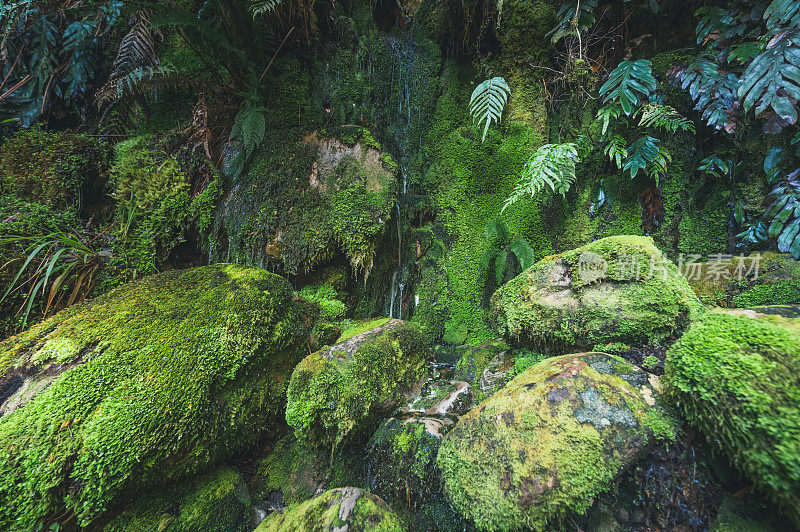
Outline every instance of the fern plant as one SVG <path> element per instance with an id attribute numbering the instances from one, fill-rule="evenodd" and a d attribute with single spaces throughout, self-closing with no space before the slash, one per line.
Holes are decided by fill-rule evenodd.
<path id="1" fill-rule="evenodd" d="M 623 170 L 628 171 L 632 179 L 635 178 L 639 171 L 642 171 L 658 184 L 661 177 L 666 174 L 667 166 L 671 159 L 669 152 L 659 146 L 660 140 L 649 136 L 644 136 L 633 143 L 627 150 L 628 155 L 623 164 Z"/>
<path id="2" fill-rule="evenodd" d="M 484 142 L 489 129 L 492 122 L 499 123 L 510 94 L 510 89 L 503 77 L 494 77 L 483 82 L 476 87 L 471 96 L 470 103 L 470 114 L 479 126 L 484 123 L 482 142 Z"/>
<path id="3" fill-rule="evenodd" d="M 562 144 L 547 144 L 538 149 L 528 161 L 522 173 L 520 181 L 505 203 L 501 212 L 520 199 L 525 196 L 533 197 L 546 187 L 562 195 L 566 193 L 576 179 L 576 165 L 579 160 L 578 149 L 576 143 L 564 143 Z"/>
<path id="4" fill-rule="evenodd" d="M 254 17 L 267 15 L 275 13 L 281 2 L 281 0 L 255 0 L 250 4 L 250 9 Z"/>
<path id="5" fill-rule="evenodd" d="M 602 125 L 602 135 L 606 135 L 608 129 L 613 119 L 616 120 L 621 116 L 622 110 L 618 104 L 612 103 L 613 104 L 606 105 L 599 109 L 596 116 Z"/>
<path id="6" fill-rule="evenodd" d="M 639 111 L 640 117 L 639 126 L 665 130 L 674 133 L 679 130 L 688 131 L 694 134 L 696 131 L 693 122 L 684 117 L 673 108 L 667 105 L 655 104 L 647 104 Z"/>
<path id="7" fill-rule="evenodd" d="M 505 222 L 498 217 L 489 222 L 485 230 L 485 238 L 489 246 L 482 256 L 479 262 L 481 269 L 485 271 L 488 279 L 493 277 L 496 285 L 501 285 L 507 279 L 513 277 L 532 266 L 535 261 L 535 253 L 531 246 L 523 237 L 513 235 Z M 516 265 L 511 261 L 512 255 L 516 261 Z"/>
<path id="8" fill-rule="evenodd" d="M 764 13 L 763 17 L 769 30 L 781 28 L 800 28 L 800 4 L 795 0 L 774 0 L 767 8 Z"/>
<path id="9" fill-rule="evenodd" d="M 798 117 L 796 103 L 800 98 L 800 31 L 783 31 L 771 37 L 765 51 L 756 57 L 743 73 L 738 95 L 746 112 L 755 107 L 756 116 L 771 108 L 776 115 L 790 124 L 796 124 Z"/>
<path id="10" fill-rule="evenodd" d="M 557 24 L 548 34 L 551 38 L 552 43 L 556 43 L 565 37 L 571 35 L 578 35 L 595 25 L 596 20 L 595 11 L 598 4 L 598 0 L 583 0 L 576 2 L 571 2 L 563 3 L 557 14 Z"/>
<path id="11" fill-rule="evenodd" d="M 600 89 L 600 95 L 604 102 L 618 102 L 626 115 L 631 115 L 643 99 L 647 99 L 656 88 L 657 84 L 652 72 L 652 65 L 650 61 L 640 59 L 633 61 L 623 61 L 613 70 L 608 79 Z"/>
<path id="12" fill-rule="evenodd" d="M 774 173 L 770 180 L 774 187 L 764 202 L 768 205 L 762 219 L 737 236 L 743 244 L 757 244 L 772 238 L 776 239 L 778 250 L 787 253 L 791 253 L 795 259 L 800 260 L 800 168 L 787 175 Z"/>
<path id="13" fill-rule="evenodd" d="M 610 161 L 614 162 L 618 169 L 623 169 L 624 162 L 628 156 L 627 144 L 624 138 L 618 135 L 613 135 L 606 146 L 604 152 Z"/>

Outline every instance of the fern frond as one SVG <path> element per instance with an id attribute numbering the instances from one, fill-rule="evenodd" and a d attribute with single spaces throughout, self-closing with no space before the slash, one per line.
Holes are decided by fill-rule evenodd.
<path id="1" fill-rule="evenodd" d="M 613 162 L 616 164 L 617 168 L 622 169 L 623 167 L 623 161 L 627 158 L 628 154 L 627 145 L 625 139 L 618 135 L 613 135 L 604 151 L 605 155 Z"/>
<path id="2" fill-rule="evenodd" d="M 708 54 L 702 54 L 691 61 L 687 67 L 673 69 L 670 76 L 679 82 L 682 89 L 687 90 L 695 103 L 694 109 L 702 113 L 702 117 L 709 126 L 732 133 L 736 130 L 738 123 L 738 111 L 740 104 L 737 94 L 740 79 L 732 73 L 722 71 L 714 57 Z"/>
<path id="3" fill-rule="evenodd" d="M 694 134 L 696 132 L 694 124 L 683 116 L 670 106 L 658 104 L 646 104 L 640 111 L 641 118 L 639 124 L 642 127 L 651 127 L 655 129 L 662 128 L 673 133 L 679 130 L 689 131 Z"/>
<path id="4" fill-rule="evenodd" d="M 560 194 L 564 195 L 569 189 L 576 178 L 576 171 L 575 167 L 579 159 L 577 145 L 573 143 L 566 143 L 562 144 L 547 144 L 538 149 L 528 161 L 522 174 L 520 182 L 504 204 L 503 211 L 524 196 L 534 196 L 546 187 Z"/>
<path id="5" fill-rule="evenodd" d="M 747 68 L 743 74 L 738 94 L 746 112 L 754 107 L 756 116 L 770 109 L 788 124 L 796 124 L 798 117 L 796 102 L 800 97 L 800 30 L 779 32 L 771 38 L 765 51 L 758 55 Z"/>
<path id="6" fill-rule="evenodd" d="M 484 141 L 490 126 L 492 122 L 499 123 L 510 93 L 510 89 L 503 77 L 496 77 L 485 81 L 476 87 L 472 94 L 470 101 L 470 114 L 480 127 L 481 123 L 485 123 L 483 131 L 482 142 Z"/>
<path id="7" fill-rule="evenodd" d="M 623 166 L 623 170 L 629 171 L 632 179 L 635 178 L 639 171 L 643 171 L 649 176 L 657 181 L 659 176 L 665 174 L 668 163 L 672 160 L 670 154 L 664 149 L 659 147 L 660 140 L 649 136 L 645 136 L 634 142 L 628 149 L 628 154 Z"/>
<path id="8" fill-rule="evenodd" d="M 795 0 L 774 0 L 765 11 L 763 17 L 769 30 L 780 28 L 793 28 L 800 29 L 800 4 Z"/>
<path id="9" fill-rule="evenodd" d="M 611 120 L 616 120 L 621 115 L 622 111 L 621 107 L 617 103 L 606 105 L 598 110 L 596 118 L 600 120 L 602 124 L 602 135 L 605 135 L 610 124 Z"/>
<path id="10" fill-rule="evenodd" d="M 702 160 L 700 166 L 699 164 L 698 169 L 701 173 L 712 175 L 718 178 L 722 178 L 730 175 L 730 167 L 729 163 L 716 156 L 709 156 Z"/>
<path id="11" fill-rule="evenodd" d="M 640 101 L 646 99 L 656 89 L 657 84 L 652 72 L 652 65 L 650 61 L 640 59 L 633 61 L 622 61 L 612 72 L 606 82 L 600 89 L 600 95 L 605 103 L 618 101 L 626 115 L 631 115 L 635 107 L 639 106 Z"/>
<path id="12" fill-rule="evenodd" d="M 251 12 L 254 17 L 266 15 L 274 13 L 277 9 L 282 0 L 256 0 L 251 3 L 250 8 Z"/>
<path id="13" fill-rule="evenodd" d="M 551 42 L 556 43 L 568 35 L 575 35 L 588 29 L 594 25 L 596 21 L 594 12 L 598 4 L 598 0 L 583 0 L 579 2 L 571 2 L 563 4 L 559 10 L 557 16 L 558 24 L 546 35 L 551 37 Z"/>
<path id="14" fill-rule="evenodd" d="M 528 242 L 523 237 L 518 237 L 510 243 L 507 249 L 514 254 L 518 261 L 522 270 L 526 270 L 536 262 L 535 252 Z"/>
<path id="15" fill-rule="evenodd" d="M 266 135 L 266 110 L 264 107 L 255 105 L 251 103 L 247 103 L 236 115 L 233 127 L 231 133 L 231 139 L 240 142 L 247 159 L 258 148 L 263 141 Z"/>

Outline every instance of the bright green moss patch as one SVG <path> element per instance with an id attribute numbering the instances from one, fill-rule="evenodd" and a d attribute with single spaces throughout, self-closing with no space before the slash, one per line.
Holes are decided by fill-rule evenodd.
<path id="1" fill-rule="evenodd" d="M 665 435 L 668 419 L 659 411 L 659 380 L 620 359 L 602 353 L 551 357 L 531 367 L 466 415 L 444 438 L 438 453 L 437 463 L 441 469 L 446 491 L 456 508 L 481 529 L 508 530 L 524 529 L 543 530 L 572 513 L 581 514 L 591 505 L 595 497 L 607 488 L 613 479 L 634 462 L 657 436 Z M 651 430 L 656 417 L 665 421 L 658 435 Z"/>
<path id="2" fill-rule="evenodd" d="M 704 310 L 702 305 L 675 266 L 660 253 L 650 237 L 621 236 L 605 238 L 568 252 L 543 259 L 495 292 L 492 298 L 493 320 L 498 331 L 511 343 L 551 352 L 579 349 L 616 342 L 638 345 L 661 343 L 687 326 L 691 318 Z"/>
<path id="3" fill-rule="evenodd" d="M 389 322 L 391 318 L 377 318 L 379 319 L 357 321 L 347 320 L 342 324 L 342 332 L 336 342 L 337 343 L 342 343 L 357 335 L 382 326 Z"/>
<path id="4" fill-rule="evenodd" d="M 314 530 L 324 531 L 344 528 L 349 531 L 358 532 L 374 531 L 379 532 L 401 532 L 403 528 L 400 521 L 385 502 L 377 497 L 358 488 L 348 487 L 330 490 L 306 502 L 289 508 L 283 513 L 273 513 L 257 527 L 256 532 L 292 532 L 300 530 Z"/>
<path id="5" fill-rule="evenodd" d="M 0 345 L 0 515 L 0 529 L 27 530 L 58 515 L 86 524 L 138 492 L 192 475 L 253 444 L 283 410 L 289 374 L 305 352 L 307 335 L 302 306 L 294 302 L 290 285 L 278 276 L 259 270 L 224 264 L 162 274 L 125 285 L 86 304 L 76 305 Z"/>
<path id="6" fill-rule="evenodd" d="M 147 531 L 180 532 L 250 532 L 252 528 L 252 507 L 249 494 L 238 472 L 229 468 L 223 468 L 169 489 L 162 490 L 144 496 L 104 528 L 105 532 L 136 532 Z"/>
<path id="7" fill-rule="evenodd" d="M 296 368 L 292 375 L 289 387 L 286 420 L 294 429 L 298 439 L 309 441 L 316 448 L 334 450 L 347 437 L 354 437 L 377 424 L 381 413 L 388 414 L 413 391 L 417 384 L 427 373 L 427 359 L 430 353 L 427 339 L 417 326 L 397 320 L 392 320 L 383 325 L 308 356 Z"/>
<path id="8" fill-rule="evenodd" d="M 689 421 L 705 432 L 709 442 L 725 452 L 734 464 L 777 502 L 796 524 L 800 523 L 800 404 L 800 325 L 798 321 L 746 311 L 732 311 L 728 313 L 710 313 L 694 323 L 668 353 L 666 368 L 669 388 Z"/>
<path id="9" fill-rule="evenodd" d="M 766 305 L 777 305 L 800 304 L 800 279 L 796 280 L 781 280 L 768 284 L 758 285 L 741 293 L 733 298 L 733 302 L 736 307 L 745 308 Z"/>

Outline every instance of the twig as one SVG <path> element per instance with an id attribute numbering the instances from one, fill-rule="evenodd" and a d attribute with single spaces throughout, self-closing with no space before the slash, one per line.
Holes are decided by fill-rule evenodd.
<path id="1" fill-rule="evenodd" d="M 259 82 L 261 82 L 277 56 L 286 41 L 293 31 L 294 31 L 295 27 L 293 26 L 286 35 L 281 43 L 275 52 L 272 58 L 268 64 L 266 68 L 259 79 Z"/>

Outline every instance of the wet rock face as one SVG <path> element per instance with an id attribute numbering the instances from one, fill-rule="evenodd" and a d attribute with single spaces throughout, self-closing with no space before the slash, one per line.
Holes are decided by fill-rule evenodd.
<path id="1" fill-rule="evenodd" d="M 299 530 L 310 530 L 326 532 L 363 532 L 375 530 L 390 532 L 399 532 L 403 530 L 400 520 L 383 500 L 361 489 L 352 486 L 330 490 L 283 513 L 273 513 L 256 528 L 256 532 L 293 532 Z"/>
<path id="2" fill-rule="evenodd" d="M 413 530 L 463 530 L 463 520 L 448 502 L 442 490 L 441 479 L 436 462 L 436 455 L 443 436 L 456 425 L 457 416 L 433 416 L 422 414 L 415 414 L 407 416 L 390 418 L 382 422 L 371 438 L 367 447 L 367 482 L 370 490 L 384 499 L 401 514 Z"/>
<path id="3" fill-rule="evenodd" d="M 695 322 L 668 352 L 665 369 L 668 388 L 688 421 L 702 431 L 711 445 L 726 454 L 734 465 L 760 489 L 772 498 L 796 526 L 800 526 L 800 319 L 782 317 L 793 314 L 790 308 L 762 308 L 710 312 Z"/>
<path id="4" fill-rule="evenodd" d="M 461 353 L 461 357 L 457 360 L 455 371 L 455 378 L 468 382 L 472 387 L 476 402 L 480 402 L 505 385 L 511 378 L 513 372 L 515 357 L 513 352 L 501 343 L 476 346 L 464 346 L 457 348 L 457 352 Z"/>
<path id="5" fill-rule="evenodd" d="M 407 405 L 400 409 L 401 414 L 424 414 L 434 416 L 438 415 L 453 414 L 457 415 L 467 413 L 473 406 L 473 395 L 471 387 L 467 382 L 439 380 L 429 382 L 424 385 L 420 395 Z"/>
<path id="6" fill-rule="evenodd" d="M 308 329 L 304 307 L 294 301 L 291 286 L 283 278 L 261 270 L 222 264 L 200 268 L 163 273 L 121 287 L 90 302 L 71 307 L 27 331 L 0 344 L 0 530 L 33 530 L 51 515 L 75 513 L 78 525 L 87 526 L 115 505 L 128 503 L 130 496 L 190 477 L 251 446 L 268 430 L 282 412 L 289 375 L 304 354 Z"/>
<path id="7" fill-rule="evenodd" d="M 427 338 L 417 326 L 400 320 L 390 320 L 382 325 L 308 356 L 294 370 L 289 387 L 286 420 L 295 430 L 298 439 L 304 439 L 314 446 L 330 449 L 339 445 L 346 437 L 351 438 L 367 433 L 400 404 L 418 395 L 428 371 L 427 360 L 431 353 Z"/>
<path id="8" fill-rule="evenodd" d="M 661 254 L 649 237 L 622 236 L 602 239 L 572 251 L 542 260 L 499 289 L 492 297 L 492 319 L 497 330 L 511 344 L 550 352 L 591 348 L 615 342 L 622 342 L 633 346 L 662 343 L 688 325 L 690 317 L 702 311 L 702 305 L 675 266 Z"/>
<path id="9" fill-rule="evenodd" d="M 462 418 L 444 438 L 437 456 L 447 494 L 457 509 L 480 528 L 509 530 L 523 528 L 542 529 L 548 523 L 568 515 L 583 513 L 617 476 L 642 456 L 656 436 L 672 437 L 673 425 L 660 412 L 661 385 L 657 377 L 650 375 L 618 358 L 598 352 L 550 358 L 531 367 Z"/>

